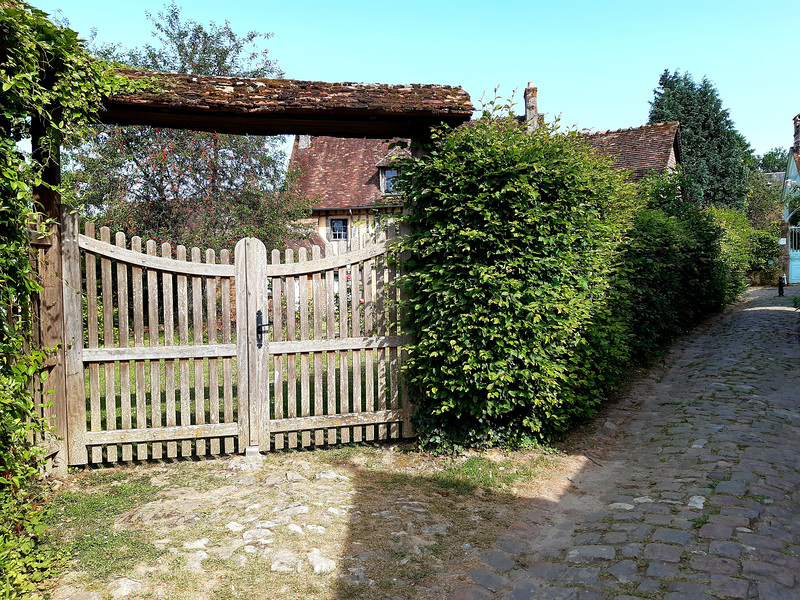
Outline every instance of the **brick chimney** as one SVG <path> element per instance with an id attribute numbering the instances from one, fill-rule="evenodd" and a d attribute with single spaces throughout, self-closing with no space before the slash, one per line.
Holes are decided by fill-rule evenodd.
<path id="1" fill-rule="evenodd" d="M 789 149 L 796 153 L 800 153 L 800 113 L 793 118 L 794 130 L 794 141 L 793 146 Z"/>
<path id="2" fill-rule="evenodd" d="M 537 99 L 538 89 L 535 87 L 533 82 L 529 82 L 524 92 L 525 114 L 525 118 L 527 125 L 528 131 L 532 131 L 536 130 L 539 124 L 539 115 L 537 109 Z M 800 115 L 797 116 L 795 122 L 795 135 L 797 136 L 798 119 L 800 119 Z"/>

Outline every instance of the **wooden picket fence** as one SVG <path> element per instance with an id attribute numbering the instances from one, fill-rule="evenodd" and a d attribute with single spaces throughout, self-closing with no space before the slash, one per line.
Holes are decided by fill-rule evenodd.
<path id="1" fill-rule="evenodd" d="M 410 421 L 412 409 L 399 377 L 406 337 L 398 327 L 397 268 L 388 251 L 395 234 L 370 236 L 358 231 L 348 248 L 333 246 L 298 251 L 272 251 L 270 261 L 261 242 L 250 237 L 239 242 L 234 252 L 179 247 L 131 238 L 101 227 L 98 238 L 91 222 L 81 235 L 75 216 L 64 218 L 63 237 L 67 383 L 67 436 L 69 465 L 237 453 L 250 446 L 264 451 L 413 436 Z"/>

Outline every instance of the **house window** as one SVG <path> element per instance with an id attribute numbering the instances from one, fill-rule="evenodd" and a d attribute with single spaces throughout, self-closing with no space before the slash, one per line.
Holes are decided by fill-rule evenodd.
<path id="1" fill-rule="evenodd" d="M 348 219 L 331 219 L 330 224 L 331 240 L 335 241 L 340 240 L 348 240 Z"/>
<path id="2" fill-rule="evenodd" d="M 383 168 L 381 171 L 381 188 L 383 193 L 388 194 L 397 194 L 398 190 L 394 187 L 395 183 L 395 179 L 399 173 L 399 170 L 395 168 Z"/>

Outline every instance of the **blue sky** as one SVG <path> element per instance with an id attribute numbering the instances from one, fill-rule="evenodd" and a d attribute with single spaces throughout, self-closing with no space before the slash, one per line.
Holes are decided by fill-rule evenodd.
<path id="1" fill-rule="evenodd" d="M 250 30 L 275 33 L 266 46 L 290 79 L 395 83 L 433 83 L 459 85 L 468 91 L 477 107 L 498 88 L 500 97 L 521 99 L 526 82 L 533 81 L 538 88 L 540 110 L 551 120 L 560 115 L 562 125 L 598 130 L 624 128 L 645 124 L 656 84 L 663 69 L 687 71 L 698 80 L 706 75 L 715 85 L 736 126 L 759 154 L 792 143 L 792 117 L 800 112 L 800 78 L 793 70 L 793 51 L 800 36 L 800 2 L 796 0 L 673 0 L 669 3 L 640 0 L 573 1 L 469 0 L 406 0 L 392 3 L 356 0 L 227 0 L 179 2 L 183 16 L 204 23 L 229 21 L 234 30 L 242 34 Z M 96 27 L 99 41 L 139 47 L 150 40 L 151 25 L 144 12 L 156 13 L 164 7 L 164 0 L 113 2 L 106 0 L 33 0 L 33 5 L 51 14 L 59 11 L 84 38 Z"/>

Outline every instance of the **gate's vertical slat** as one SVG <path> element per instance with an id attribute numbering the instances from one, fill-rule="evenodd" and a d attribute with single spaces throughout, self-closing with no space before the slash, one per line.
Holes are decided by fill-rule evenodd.
<path id="1" fill-rule="evenodd" d="M 166 346 L 174 346 L 174 319 L 173 274 L 168 272 L 162 272 L 162 278 L 164 313 L 164 342 Z M 175 376 L 176 360 L 165 360 L 165 401 L 166 427 L 176 427 L 176 389 Z M 177 457 L 177 442 L 167 442 L 167 457 L 172 458 Z M 172 249 L 170 244 L 165 242 L 161 247 L 161 253 L 163 258 L 172 258 Z"/>
<path id="2" fill-rule="evenodd" d="M 189 345 L 188 324 L 188 284 L 186 275 L 177 275 L 177 281 L 179 345 Z M 189 359 L 179 359 L 180 410 L 180 425 L 191 425 L 190 373 Z M 181 444 L 181 456 L 186 457 L 192 454 L 192 444 L 190 440 L 183 440 Z M 187 261 L 187 252 L 185 246 L 179 245 L 177 249 L 177 259 L 181 261 Z"/>
<path id="3" fill-rule="evenodd" d="M 130 335 L 129 323 L 128 265 L 121 261 L 117 261 L 117 290 L 119 325 L 119 347 L 124 348 L 129 346 Z M 130 361 L 119 361 L 122 429 L 132 429 Z M 132 444 L 122 444 L 122 461 L 128 461 L 132 460 Z M 116 246 L 126 248 L 126 237 L 124 233 L 117 232 L 115 238 Z"/>
<path id="4" fill-rule="evenodd" d="M 201 277 L 195 275 L 192 279 L 192 312 L 193 322 L 192 326 L 193 336 L 193 346 L 204 345 L 203 308 L 203 281 Z M 205 424 L 205 395 L 204 358 L 193 358 L 194 372 L 194 399 L 195 417 L 194 424 Z M 204 439 L 197 439 L 195 443 L 196 454 L 202 456 L 206 455 L 206 443 Z M 196 263 L 202 262 L 200 249 L 194 246 L 191 251 L 191 262 Z"/>
<path id="5" fill-rule="evenodd" d="M 308 290 L 308 275 L 301 275 L 298 279 L 298 296 L 300 331 L 300 339 L 304 341 L 309 339 Z M 301 416 L 304 417 L 310 416 L 310 383 L 309 354 L 305 352 L 300 354 L 301 388 Z M 301 438 L 302 447 L 310 446 L 311 441 L 310 430 L 303 430 Z M 300 247 L 298 255 L 298 259 L 300 263 L 307 263 L 307 253 L 306 248 Z"/>
<path id="6" fill-rule="evenodd" d="M 272 299 L 273 341 L 284 341 L 283 323 L 281 306 L 282 292 L 281 277 L 273 277 L 272 282 Z M 274 404 L 274 414 L 276 419 L 283 418 L 284 397 L 283 388 L 283 355 L 275 354 L 273 358 Z M 284 447 L 285 439 L 284 434 L 275 434 L 275 448 L 280 449 Z M 274 249 L 271 254 L 273 265 L 280 264 L 280 250 Z M 266 404 L 266 413 L 270 415 L 269 404 Z"/>
<path id="7" fill-rule="evenodd" d="M 256 369 L 250 368 L 252 362 L 249 358 L 251 342 L 250 337 L 251 330 L 250 321 L 254 316 L 250 311 L 257 306 L 256 300 L 250 297 L 255 292 L 251 282 L 251 291 L 248 292 L 248 265 L 253 258 L 249 257 L 249 239 L 243 239 L 236 243 L 234 260 L 235 264 L 236 319 L 237 367 L 237 391 L 239 431 L 238 449 L 241 453 L 251 444 L 250 435 L 250 390 L 251 372 L 256 373 Z"/>
<path id="8" fill-rule="evenodd" d="M 158 301 L 158 272 L 150 267 L 147 272 L 148 302 L 148 346 L 155 347 L 161 345 L 159 340 L 160 328 Z M 150 382 L 150 427 L 157 428 L 162 426 L 161 383 L 161 368 L 159 360 L 150 360 L 149 364 Z M 163 455 L 163 445 L 159 442 L 153 442 L 151 448 L 152 458 L 156 460 L 161 459 Z M 156 242 L 151 239 L 146 242 L 146 251 L 149 256 L 156 256 L 157 252 Z"/>
<path id="9" fill-rule="evenodd" d="M 401 405 L 404 412 L 404 418 L 402 426 L 402 436 L 406 438 L 414 437 L 415 433 L 411 419 L 414 407 L 411 405 L 408 387 L 405 382 L 401 381 Z M 401 302 L 399 319 L 400 319 L 399 333 L 403 334 L 407 332 L 406 326 L 408 310 L 407 305 L 408 299 L 408 295 L 404 286 L 400 285 L 399 296 Z M 399 371 L 408 358 L 408 352 L 405 346 L 401 349 L 400 356 L 400 362 L 398 366 Z M 400 225 L 399 235 L 404 238 L 410 234 L 410 229 L 408 225 L 404 223 Z M 399 275 L 404 274 L 404 266 L 408 257 L 407 253 L 404 252 L 399 258 L 400 264 L 400 270 Z"/>
<path id="10" fill-rule="evenodd" d="M 297 376 L 296 372 L 297 354 L 286 355 L 287 385 L 287 406 L 286 417 L 297 418 Z M 295 341 L 296 337 L 295 284 L 295 278 L 287 275 L 285 285 L 286 319 L 286 341 Z M 288 446 L 295 449 L 298 444 L 298 437 L 296 433 L 289 433 L 288 438 Z M 285 263 L 294 264 L 294 253 L 292 249 L 287 249 L 285 253 Z"/>
<path id="11" fill-rule="evenodd" d="M 131 275 L 132 279 L 133 301 L 134 345 L 138 347 L 144 346 L 144 301 L 142 268 L 132 265 Z M 143 429 L 147 428 L 147 413 L 145 383 L 145 360 L 134 361 L 136 409 L 136 429 Z M 148 455 L 147 443 L 139 443 L 137 447 L 137 460 L 146 460 Z M 141 238 L 136 236 L 131 239 L 131 250 L 141 253 L 142 249 Z"/>
<path id="12" fill-rule="evenodd" d="M 206 305 L 207 327 L 207 344 L 219 344 L 218 326 L 216 306 L 217 292 L 217 279 L 209 276 L 206 280 Z M 220 408 L 219 397 L 219 358 L 208 358 L 209 410 L 209 423 L 214 424 L 219 423 Z M 213 438 L 210 442 L 210 455 L 220 455 L 220 438 Z M 213 249 L 207 249 L 205 255 L 205 263 L 210 264 L 216 264 L 216 257 Z"/>
<path id="13" fill-rule="evenodd" d="M 102 257 L 101 262 L 102 305 L 103 319 L 103 343 L 106 348 L 114 348 L 114 321 L 112 268 L 110 259 Z M 106 422 L 106 431 L 117 430 L 116 376 L 114 362 L 105 362 L 104 367 Z M 117 445 L 108 445 L 106 451 L 107 460 L 111 462 L 117 462 Z M 110 244 L 110 230 L 106 227 L 102 227 L 100 232 L 101 236 L 101 241 Z"/>
<path id="14" fill-rule="evenodd" d="M 364 312 L 364 335 L 368 337 L 375 335 L 373 313 L 374 315 L 374 269 L 375 261 L 367 259 L 364 263 L 364 295 L 365 299 Z M 368 348 L 365 352 L 365 411 L 370 412 L 375 411 L 374 368 L 374 350 Z M 369 442 L 375 438 L 375 426 L 370 425 L 365 428 L 366 438 Z"/>
<path id="15" fill-rule="evenodd" d="M 88 348 L 97 348 L 99 343 L 97 288 L 97 271 L 96 256 L 86 251 L 85 257 L 87 304 Z M 90 431 L 102 431 L 100 395 L 100 381 L 99 377 L 100 367 L 97 362 L 91 362 L 89 366 L 90 421 Z M 91 453 L 91 463 L 102 463 L 102 447 L 93 446 Z M 95 239 L 95 228 L 94 223 L 87 222 L 85 226 L 85 236 Z"/>
<path id="16" fill-rule="evenodd" d="M 313 294 L 313 302 L 312 306 L 313 316 L 314 340 L 321 340 L 323 336 L 322 329 L 322 317 L 324 310 L 323 293 L 321 272 L 315 271 L 312 276 Z M 323 405 L 323 352 L 314 352 L 314 416 L 320 416 L 324 414 Z M 320 429 L 315 431 L 315 446 L 324 444 L 324 431 Z M 312 261 L 318 261 L 321 256 L 320 246 L 312 246 Z"/>
<path id="17" fill-rule="evenodd" d="M 386 273 L 385 254 L 376 259 L 376 302 L 375 306 L 376 316 L 376 335 L 383 336 L 387 335 L 386 322 L 386 305 L 385 301 L 386 293 Z M 387 409 L 386 368 L 386 348 L 377 348 L 377 410 L 383 411 Z M 387 427 L 384 423 L 378 426 L 378 438 L 384 440 L 387 436 Z"/>
<path id="18" fill-rule="evenodd" d="M 85 438 L 87 426 L 87 413 L 83 358 L 83 294 L 80 249 L 78 245 L 79 227 L 77 215 L 70 215 L 68 209 L 63 208 L 61 214 L 63 226 L 62 235 L 62 291 L 64 318 L 66 406 L 66 438 L 67 446 L 63 449 L 66 456 L 60 457 L 65 469 L 68 464 L 86 464 L 88 460 Z"/>
<path id="19" fill-rule="evenodd" d="M 387 260 L 388 274 L 387 290 L 388 298 L 388 329 L 389 335 L 394 336 L 398 335 L 397 323 L 398 311 L 398 299 L 397 295 L 398 289 L 396 278 L 397 274 L 394 260 Z M 400 398 L 398 380 L 398 347 L 389 347 L 388 352 L 389 392 L 390 409 L 400 409 Z M 390 437 L 396 440 L 400 435 L 400 423 L 391 423 L 390 428 Z M 396 239 L 396 224 L 390 224 L 387 245 L 393 243 Z"/>
<path id="20" fill-rule="evenodd" d="M 327 338 L 332 339 L 336 337 L 335 306 L 334 273 L 334 269 L 328 269 L 325 274 L 326 278 L 325 283 L 326 309 L 326 330 Z M 326 360 L 327 376 L 327 406 L 325 414 L 330 415 L 336 414 L 336 371 L 335 352 L 327 352 Z M 335 444 L 337 439 L 337 433 L 335 428 L 328 428 L 328 444 Z M 331 245 L 326 246 L 326 256 L 332 255 Z"/>
<path id="21" fill-rule="evenodd" d="M 349 313 L 347 297 L 348 283 L 348 270 L 347 265 L 339 268 L 338 276 L 339 280 L 338 294 L 339 300 L 339 337 L 343 339 L 348 337 L 348 317 Z M 340 399 L 339 414 L 345 414 L 351 412 L 350 408 L 349 379 L 349 352 L 343 349 L 339 354 L 339 391 Z M 340 430 L 340 437 L 341 443 L 350 443 L 350 429 L 343 426 Z M 339 242 L 340 254 L 345 254 L 347 250 L 347 242 Z"/>
<path id="22" fill-rule="evenodd" d="M 224 358 L 222 362 L 223 368 L 223 414 L 224 422 L 229 423 L 234 422 L 233 405 L 232 358 Z M 223 343 L 228 344 L 232 343 L 231 330 L 231 305 L 230 301 L 231 289 L 231 279 L 226 277 L 221 279 L 222 311 L 222 329 Z M 225 452 L 231 454 L 234 450 L 234 438 L 225 438 Z M 229 264 L 230 255 L 228 250 L 220 250 L 220 264 Z M 243 368 L 243 365 L 237 364 L 237 368 Z"/>
<path id="23" fill-rule="evenodd" d="M 361 288 L 360 263 L 353 263 L 351 267 L 351 336 L 356 338 L 361 336 Z M 361 386 L 362 380 L 361 365 L 362 351 L 357 349 L 352 351 L 352 412 L 362 412 L 362 403 Z M 353 426 L 353 442 L 361 442 L 363 438 L 363 426 Z M 361 249 L 361 239 L 360 232 L 356 231 L 352 241 L 352 250 L 357 251 Z"/>

